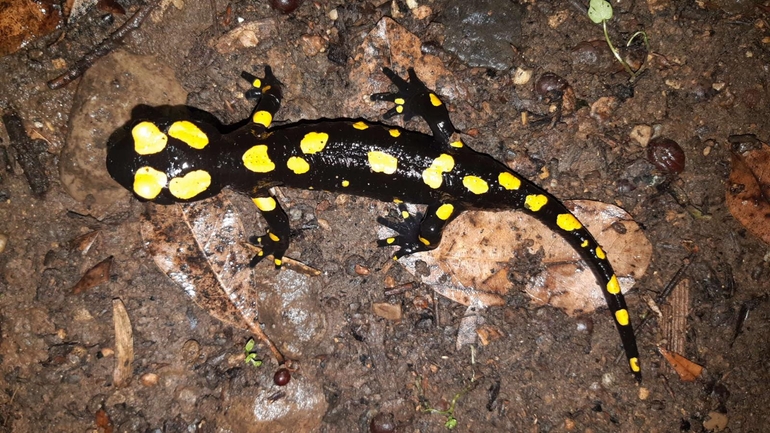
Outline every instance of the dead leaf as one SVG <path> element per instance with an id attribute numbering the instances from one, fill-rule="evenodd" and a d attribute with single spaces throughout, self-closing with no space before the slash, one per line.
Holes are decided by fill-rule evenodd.
<path id="1" fill-rule="evenodd" d="M 111 266 L 114 258 L 110 256 L 87 271 L 75 285 L 71 289 L 72 293 L 75 295 L 82 293 L 90 289 L 106 282 L 109 280 Z"/>
<path id="2" fill-rule="evenodd" d="M 770 244 L 770 146 L 762 145 L 759 149 L 751 150 L 743 154 L 733 153 L 732 162 L 732 168 L 726 193 L 726 202 L 731 213 L 747 230 L 768 244 Z"/>
<path id="3" fill-rule="evenodd" d="M 131 379 L 133 371 L 132 364 L 134 358 L 133 345 L 133 337 L 130 319 L 124 305 L 120 299 L 113 299 L 113 316 L 115 335 L 115 343 L 116 363 L 113 372 L 113 380 L 114 386 L 118 387 L 127 386 Z"/>
<path id="4" fill-rule="evenodd" d="M 513 285 L 508 278 L 515 265 L 514 258 L 523 254 L 536 256 L 542 248 L 541 270 L 529 278 L 524 289 L 538 305 L 550 304 L 572 315 L 589 312 L 606 304 L 593 274 L 571 246 L 557 234 L 527 214 L 518 211 L 484 212 L 465 212 L 445 230 L 443 240 L 436 250 L 404 257 L 400 261 L 411 272 L 443 296 L 462 304 L 483 307 L 505 304 L 505 297 Z M 638 226 L 625 211 L 615 206 L 595 201 L 573 201 L 565 203 L 593 234 L 609 255 L 623 292 L 631 288 L 648 268 L 652 252 L 651 245 Z M 427 276 L 415 271 L 418 259 L 428 264 L 430 272 Z"/>
<path id="5" fill-rule="evenodd" d="M 99 230 L 95 230 L 82 235 L 81 235 L 70 241 L 70 248 L 73 250 L 78 251 L 85 256 L 90 250 L 94 244 L 97 239 L 100 232 Z"/>
<path id="6" fill-rule="evenodd" d="M 700 376 L 703 370 L 703 367 L 682 356 L 675 352 L 669 351 L 662 347 L 658 347 L 658 350 L 674 369 L 680 377 L 681 380 L 687 382 L 693 382 Z"/>
<path id="7" fill-rule="evenodd" d="M 0 57 L 16 51 L 36 38 L 47 34 L 55 30 L 61 19 L 59 8 L 53 6 L 58 3 L 48 0 L 39 1 L 30 0 L 7 0 L 0 3 Z"/>
<path id="8" fill-rule="evenodd" d="M 500 339 L 503 335 L 499 328 L 491 325 L 484 325 L 477 329 L 477 334 L 482 345 L 487 346 L 491 341 Z"/>
<path id="9" fill-rule="evenodd" d="M 677 285 L 668 297 L 668 302 L 662 308 L 663 316 L 659 321 L 662 333 L 668 343 L 667 346 L 671 351 L 681 353 L 684 351 L 687 331 L 687 318 L 690 313 L 690 280 L 684 277 Z"/>
<path id="10" fill-rule="evenodd" d="M 462 346 L 475 344 L 477 337 L 477 331 L 481 325 L 485 323 L 484 317 L 479 313 L 479 309 L 474 306 L 468 306 L 463 317 L 460 321 L 457 333 L 456 342 L 456 350 L 461 350 Z"/>
<path id="11" fill-rule="evenodd" d="M 258 321 L 257 299 L 259 299 L 260 285 L 254 281 L 248 265 L 253 253 L 243 239 L 247 238 L 232 203 L 221 195 L 209 200 L 184 205 L 166 206 L 151 206 L 141 225 L 141 232 L 150 254 L 159 268 L 184 290 L 193 301 L 217 319 L 236 327 L 247 329 L 268 346 L 280 365 L 286 361 L 283 356 L 262 330 Z"/>

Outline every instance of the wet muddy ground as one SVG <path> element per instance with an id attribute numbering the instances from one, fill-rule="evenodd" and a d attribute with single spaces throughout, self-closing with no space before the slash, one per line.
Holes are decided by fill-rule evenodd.
<path id="1" fill-rule="evenodd" d="M 0 59 L 0 103 L 5 114 L 16 112 L 32 141 L 25 151 L 10 140 L 8 122 L 0 131 L 0 309 L 0 432 L 166 432 L 199 431 L 441 432 L 453 418 L 456 431 L 601 432 L 766 431 L 768 423 L 770 251 L 756 233 L 767 233 L 768 217 L 748 219 L 727 202 L 746 187 L 729 180 L 743 152 L 768 148 L 770 111 L 770 6 L 761 2 L 620 2 L 607 29 L 617 47 L 639 30 L 647 32 L 649 51 L 638 37 L 623 57 L 643 72 L 632 79 L 607 48 L 601 26 L 591 22 L 580 2 L 434 1 L 411 2 L 308 2 L 286 15 L 261 2 L 207 2 L 161 3 L 140 27 L 78 79 L 56 91 L 45 85 L 113 32 L 128 16 L 109 16 L 95 7 L 62 29 Z M 276 272 L 269 262 L 237 272 L 267 334 L 296 369 L 286 387 L 273 384 L 277 363 L 264 343 L 253 349 L 263 366 L 247 365 L 244 349 L 252 333 L 235 319 L 219 321 L 206 299 L 193 300 L 156 266 L 158 241 L 177 249 L 201 247 L 185 237 L 161 240 L 148 232 L 152 221 L 191 221 L 179 209 L 166 213 L 131 198 L 109 178 L 104 165 L 105 142 L 137 104 L 185 104 L 206 110 L 224 124 L 233 124 L 251 113 L 241 70 L 260 74 L 267 63 L 284 85 L 284 102 L 275 122 L 337 117 L 380 119 L 387 104 L 369 102 L 368 95 L 390 89 L 380 70 L 384 65 L 403 75 L 412 66 L 450 107 L 451 118 L 470 146 L 490 154 L 563 199 L 591 199 L 620 206 L 628 212 L 652 244 L 651 265 L 626 297 L 638 335 L 644 380 L 638 385 L 621 361 L 618 335 L 606 309 L 574 317 L 552 306 L 537 306 L 515 285 L 539 275 L 538 257 L 517 257 L 511 291 L 504 295 L 505 304 L 479 312 L 474 343 L 455 348 L 467 308 L 440 296 L 375 246 L 380 230 L 375 219 L 394 211 L 394 204 L 324 192 L 279 190 L 295 231 L 288 255 L 320 272 L 294 267 Z M 248 198 L 226 192 L 223 201 L 204 202 L 194 212 L 215 221 L 234 214 L 248 235 L 265 229 Z M 657 347 L 671 349 L 706 369 L 693 381 L 683 381 Z M 128 355 L 123 341 L 130 328 L 131 364 L 115 366 Z M 429 132 L 422 122 L 394 120 L 407 128 Z M 126 1 L 129 16 L 140 6 Z M 548 72 L 562 80 L 540 80 Z M 93 284 L 78 283 L 88 273 Z M 37 165 L 21 162 L 30 154 Z"/>

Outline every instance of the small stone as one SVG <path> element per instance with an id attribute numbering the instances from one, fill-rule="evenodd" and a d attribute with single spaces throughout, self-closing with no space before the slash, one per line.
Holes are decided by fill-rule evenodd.
<path id="1" fill-rule="evenodd" d="M 617 98 L 613 97 L 601 97 L 595 102 L 591 105 L 591 117 L 599 121 L 606 121 L 611 118 L 617 108 L 619 104 Z"/>
<path id="2" fill-rule="evenodd" d="M 513 73 L 513 81 L 514 85 L 525 85 L 530 81 L 533 74 L 532 70 L 520 68 L 516 68 Z"/>
<path id="3" fill-rule="evenodd" d="M 646 147 L 649 142 L 651 138 L 653 133 L 653 129 L 651 126 L 642 124 L 643 125 L 638 125 L 633 128 L 629 135 L 631 139 L 639 143 L 642 147 Z"/>
<path id="4" fill-rule="evenodd" d="M 395 305 L 387 303 L 374 303 L 372 306 L 373 313 L 376 315 L 384 318 L 391 321 L 400 321 L 402 317 L 402 309 L 400 305 Z"/>
<path id="5" fill-rule="evenodd" d="M 151 387 L 157 385 L 159 380 L 159 376 L 157 374 L 153 373 L 145 373 L 147 374 L 143 374 L 140 378 L 140 381 L 143 385 L 147 387 Z"/>
<path id="6" fill-rule="evenodd" d="M 708 415 L 707 419 L 703 423 L 704 429 L 711 431 L 716 431 L 718 432 L 723 430 L 727 427 L 728 419 L 727 415 L 717 412 L 712 411 Z"/>

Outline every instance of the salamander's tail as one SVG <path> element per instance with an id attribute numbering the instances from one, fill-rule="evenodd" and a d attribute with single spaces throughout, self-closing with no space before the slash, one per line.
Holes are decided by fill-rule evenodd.
<path id="1" fill-rule="evenodd" d="M 537 186 L 531 184 L 522 187 L 523 195 L 516 195 L 523 198 L 523 203 L 517 203 L 517 207 L 534 216 L 554 231 L 560 234 L 579 254 L 586 262 L 592 270 L 601 288 L 620 335 L 629 366 L 637 381 L 641 381 L 641 373 L 637 345 L 625 300 L 620 288 L 618 280 L 604 250 L 600 247 L 594 238 L 576 217 L 560 202 Z"/>

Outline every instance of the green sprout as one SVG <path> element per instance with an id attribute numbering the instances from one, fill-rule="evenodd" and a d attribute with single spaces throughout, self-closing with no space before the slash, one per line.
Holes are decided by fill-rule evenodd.
<path id="1" fill-rule="evenodd" d="M 478 382 L 475 374 L 475 370 L 472 370 L 472 375 L 468 384 L 465 388 L 455 394 L 451 401 L 448 409 L 444 410 L 440 410 L 432 407 L 427 399 L 424 395 L 421 385 L 422 378 L 418 376 L 415 381 L 415 386 L 420 400 L 423 406 L 422 412 L 443 415 L 447 417 L 446 421 L 444 425 L 446 429 L 451 430 L 457 427 L 459 421 L 453 416 L 456 405 L 460 398 L 473 389 L 474 389 Z M 471 345 L 471 366 L 475 365 L 475 350 Z"/>
<path id="2" fill-rule="evenodd" d="M 602 24 L 604 33 L 605 39 L 611 51 L 615 57 L 632 77 L 632 80 L 636 78 L 639 71 L 634 72 L 628 63 L 623 59 L 618 50 L 612 43 L 608 34 L 607 23 L 613 16 L 613 10 L 611 4 L 606 0 L 590 0 L 590 2 L 587 14 L 592 21 L 597 24 Z M 647 34 L 643 31 L 636 31 L 627 42 L 626 47 L 630 46 L 633 41 L 637 36 L 641 36 L 647 49 L 649 50 L 649 44 Z"/>
<path id="3" fill-rule="evenodd" d="M 262 360 L 258 358 L 256 351 L 254 351 L 256 344 L 255 340 L 251 337 L 247 342 L 244 348 L 245 358 L 245 363 L 250 365 L 253 367 L 259 367 L 263 364 Z"/>

